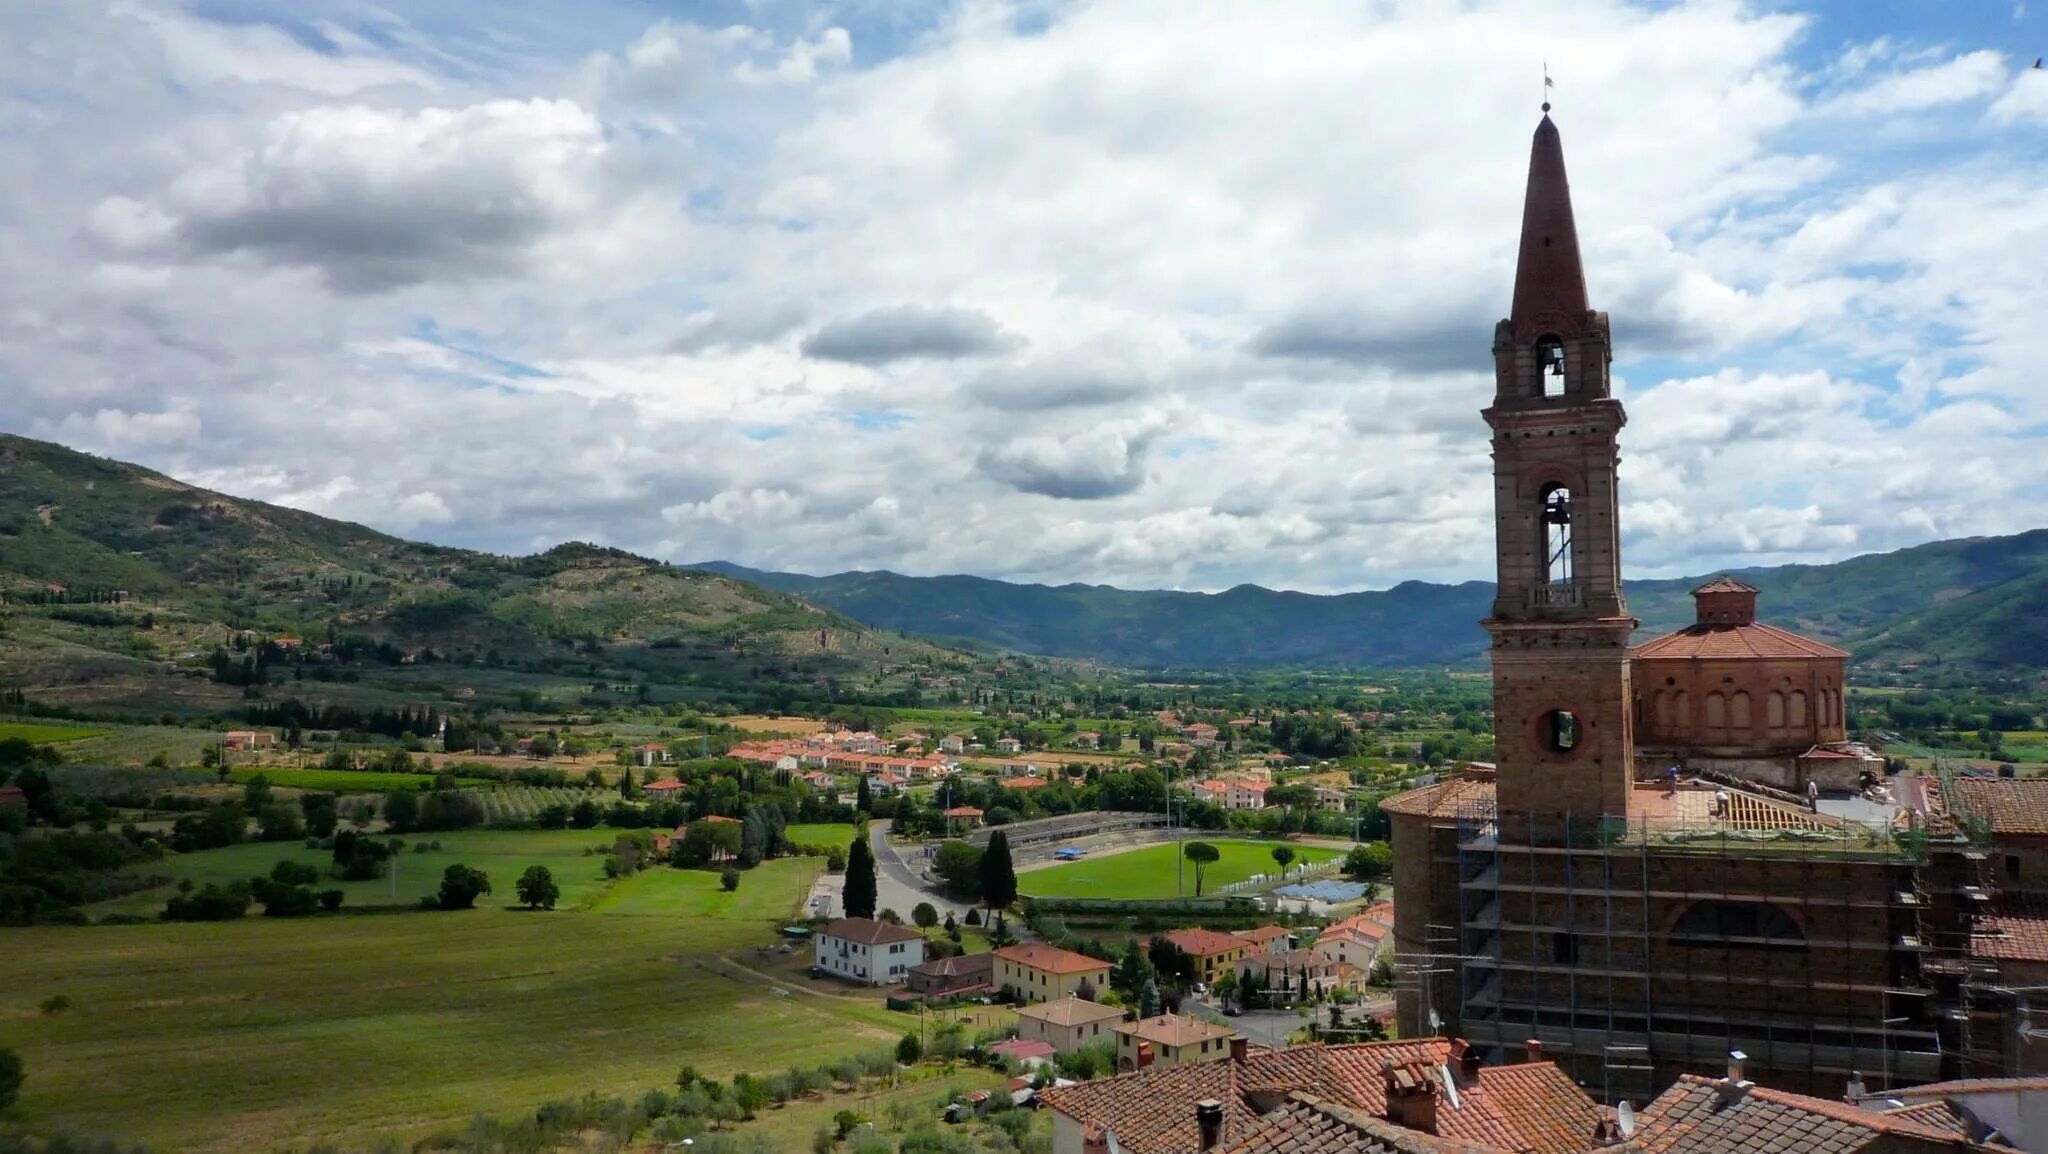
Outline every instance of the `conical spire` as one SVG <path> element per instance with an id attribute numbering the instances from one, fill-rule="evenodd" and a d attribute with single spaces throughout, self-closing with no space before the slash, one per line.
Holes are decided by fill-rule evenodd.
<path id="1" fill-rule="evenodd" d="M 1533 328 L 1546 318 L 1577 320 L 1589 310 L 1589 306 L 1559 132 L 1549 116 L 1545 114 L 1534 134 L 1525 200 L 1521 238 L 1510 319 L 1518 337 L 1529 338 L 1537 335 Z"/>

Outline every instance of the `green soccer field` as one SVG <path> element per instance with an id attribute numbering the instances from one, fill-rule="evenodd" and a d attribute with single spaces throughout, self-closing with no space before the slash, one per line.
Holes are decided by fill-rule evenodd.
<path id="1" fill-rule="evenodd" d="M 1018 875 L 1018 891 L 1026 896 L 1119 899 L 1159 899 L 1195 895 L 1196 863 L 1181 860 L 1179 846 L 1168 843 L 1026 871 Z M 1203 892 L 1208 895 L 1224 885 L 1279 871 L 1270 851 L 1280 842 L 1193 838 L 1217 847 L 1221 858 L 1204 869 Z M 1301 865 L 1343 856 L 1339 850 L 1290 844 L 1296 855 L 1289 872 L 1297 871 Z M 1185 887 L 1177 889 L 1177 875 Z"/>

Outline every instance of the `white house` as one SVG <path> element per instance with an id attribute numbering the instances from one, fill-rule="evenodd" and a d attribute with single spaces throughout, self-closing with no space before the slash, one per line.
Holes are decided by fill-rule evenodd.
<path id="1" fill-rule="evenodd" d="M 995 744 L 996 749 L 1001 753 L 1008 754 L 1016 754 L 1022 751 L 1022 743 L 1016 738 L 1007 736 L 998 739 Z"/>
<path id="2" fill-rule="evenodd" d="M 905 981 L 909 970 L 924 961 L 924 940 L 921 934 L 909 928 L 873 919 L 843 918 L 824 926 L 815 936 L 814 967 L 832 975 L 863 984 L 877 986 Z"/>

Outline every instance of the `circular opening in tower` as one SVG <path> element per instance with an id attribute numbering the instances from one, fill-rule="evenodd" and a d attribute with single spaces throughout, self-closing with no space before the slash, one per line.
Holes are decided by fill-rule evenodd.
<path id="1" fill-rule="evenodd" d="M 1581 738 L 1580 724 L 1574 713 L 1566 710 L 1551 710 L 1539 718 L 1539 736 L 1545 747 L 1553 752 L 1564 753 L 1574 751 Z"/>

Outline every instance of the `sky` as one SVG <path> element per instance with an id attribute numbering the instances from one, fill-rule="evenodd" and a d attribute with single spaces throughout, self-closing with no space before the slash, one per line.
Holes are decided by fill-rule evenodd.
<path id="1" fill-rule="evenodd" d="M 1488 430 L 1493 325 L 1507 312 L 1525 171 L 1548 68 L 1593 304 L 1611 315 L 1622 432 L 1624 565 L 1637 578 L 1809 561 L 2048 525 L 2048 77 L 2048 0 L 1631 3 L 1615 0 L 1209 4 L 1188 0 L 745 3 L 81 1 L 0 6 L 0 428 L 152 467 L 198 484 L 441 543 L 519 554 L 584 539 L 679 562 L 715 559 L 818 574 L 856 568 L 1211 590 L 1248 582 L 1317 593 L 1492 576 Z"/>

